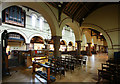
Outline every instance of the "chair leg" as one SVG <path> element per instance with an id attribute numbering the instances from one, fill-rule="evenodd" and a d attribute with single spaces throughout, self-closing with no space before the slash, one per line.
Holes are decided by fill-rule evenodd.
<path id="1" fill-rule="evenodd" d="M 101 78 L 102 77 L 98 76 L 98 82 L 100 82 Z"/>

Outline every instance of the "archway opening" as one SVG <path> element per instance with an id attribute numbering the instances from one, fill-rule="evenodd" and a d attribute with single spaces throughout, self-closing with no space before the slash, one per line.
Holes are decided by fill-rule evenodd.
<path id="1" fill-rule="evenodd" d="M 26 47 L 25 42 L 26 42 L 24 37 L 20 34 L 15 32 L 9 32 L 8 35 L 8 45 L 6 49 L 6 52 L 8 56 L 8 66 L 10 67 L 14 66 L 18 66 L 18 60 L 19 56 L 18 55 L 18 51 L 25 50 L 26 50 Z"/>
<path id="2" fill-rule="evenodd" d="M 49 49 L 50 51 L 54 51 L 54 45 L 53 47 L 54 42 L 52 38 L 51 40 L 48 41 Z"/>
<path id="3" fill-rule="evenodd" d="M 38 36 L 34 36 L 31 40 L 30 45 L 30 49 L 38 50 L 42 50 L 41 49 L 45 48 L 44 43 L 44 41 L 42 37 Z"/>
<path id="4" fill-rule="evenodd" d="M 68 44 L 68 46 L 67 50 L 69 51 L 73 51 L 74 50 L 73 47 L 74 49 L 73 42 L 70 41 Z"/>
<path id="5" fill-rule="evenodd" d="M 61 40 L 60 45 L 60 51 L 65 51 L 66 49 L 66 44 L 65 40 Z"/>
<path id="6" fill-rule="evenodd" d="M 86 46 L 86 51 L 88 51 L 88 44 L 87 43 L 91 43 L 90 46 L 91 44 L 91 49 L 90 47 L 92 54 L 96 54 L 97 52 L 100 53 L 100 52 L 103 53 L 108 53 L 108 47 L 107 42 L 103 34 L 100 32 L 96 30 L 89 28 L 85 31 L 85 36 L 84 39 L 86 37 L 87 42 L 86 41 L 85 48 Z M 86 32 L 87 30 L 90 32 Z M 90 35 L 90 37 L 87 36 Z"/>
<path id="7" fill-rule="evenodd" d="M 70 26 L 69 25 L 65 25 L 63 28 L 62 33 L 62 40 L 65 40 L 66 42 L 67 43 L 71 42 L 72 44 L 72 46 L 67 44 L 66 45 L 67 46 L 64 46 L 65 51 L 71 51 L 75 50 L 75 36 L 74 32 Z"/>

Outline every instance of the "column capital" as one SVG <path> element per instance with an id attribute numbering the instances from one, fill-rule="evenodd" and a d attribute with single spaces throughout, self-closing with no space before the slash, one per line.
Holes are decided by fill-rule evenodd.
<path id="1" fill-rule="evenodd" d="M 109 46 L 105 46 L 103 47 L 107 47 Z"/>
<path id="2" fill-rule="evenodd" d="M 74 41 L 78 43 L 83 41 L 80 40 L 78 41 Z"/>
<path id="3" fill-rule="evenodd" d="M 62 36 L 52 36 L 52 39 L 58 38 L 62 39 Z"/>
<path id="4" fill-rule="evenodd" d="M 26 43 L 24 44 L 29 45 L 31 43 Z"/>
<path id="5" fill-rule="evenodd" d="M 97 45 L 100 46 L 104 46 L 102 45 Z"/>
<path id="6" fill-rule="evenodd" d="M 91 43 L 86 43 L 89 44 L 93 44 Z"/>

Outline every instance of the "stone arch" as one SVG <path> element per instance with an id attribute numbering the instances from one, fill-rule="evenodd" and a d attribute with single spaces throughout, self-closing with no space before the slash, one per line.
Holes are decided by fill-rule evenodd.
<path id="1" fill-rule="evenodd" d="M 50 9 L 49 6 L 48 6 L 44 3 L 38 3 L 34 2 L 30 3 L 26 2 L 28 3 L 19 2 L 15 3 L 17 2 L 9 2 L 11 3 L 6 2 L 4 3 L 2 3 L 2 10 L 4 10 L 6 8 L 14 5 L 19 6 L 24 6 L 29 7 L 35 10 L 41 14 L 47 21 L 50 27 L 52 36 L 59 36 L 59 27 L 56 17 Z"/>
<path id="2" fill-rule="evenodd" d="M 73 42 L 71 40 L 68 44 L 68 46 L 70 42 L 71 43 L 73 47 Z"/>
<path id="3" fill-rule="evenodd" d="M 92 38 L 90 32 L 90 30 L 85 28 L 84 30 L 83 28 L 82 35 L 85 34 L 87 42 L 88 43 L 92 43 Z"/>
<path id="4" fill-rule="evenodd" d="M 43 40 L 42 44 L 44 44 L 45 41 L 44 40 L 41 36 L 33 36 L 30 41 L 31 44 L 32 38 L 36 37 L 41 39 L 42 40 Z M 33 43 L 33 42 L 32 41 L 32 43 Z"/>
<path id="5" fill-rule="evenodd" d="M 119 10 L 119 4 L 114 3 L 106 6 L 101 7 L 94 11 L 87 17 L 85 19 L 82 25 L 83 26 L 85 27 L 85 25 L 94 29 L 102 33 L 106 40 L 108 45 L 108 59 L 110 58 L 114 58 L 114 52 L 118 52 L 120 51 L 119 49 L 119 44 L 118 37 L 119 39 L 118 35 L 119 31 L 119 26 L 118 21 L 119 13 L 118 8 Z M 117 44 L 118 46 L 116 46 Z"/>
<path id="6" fill-rule="evenodd" d="M 60 24 L 60 30 L 62 31 L 64 26 L 66 25 L 66 24 L 70 26 L 74 32 L 75 36 L 75 40 L 77 41 L 81 40 L 81 31 L 79 26 L 77 22 L 73 21 L 72 23 L 72 19 L 68 17 L 67 17 L 63 19 Z M 61 33 L 61 35 L 62 35 L 62 34 Z"/>
<path id="7" fill-rule="evenodd" d="M 64 41 L 65 45 L 67 45 L 67 42 L 66 41 L 62 39 L 62 40 L 59 42 Z"/>
<path id="8" fill-rule="evenodd" d="M 105 30 L 101 27 L 94 24 L 87 23 L 83 23 L 82 26 L 83 27 L 88 27 L 92 29 L 96 30 L 102 33 L 106 40 L 109 48 L 113 48 L 112 44 L 113 44 L 111 39 L 109 35 L 108 35 L 106 31 L 105 33 Z"/>
<path id="9" fill-rule="evenodd" d="M 8 33 L 14 32 L 20 34 L 23 38 L 24 36 L 25 42 L 26 43 L 28 43 L 28 38 L 25 33 L 19 30 L 15 30 L 14 28 L 14 30 L 8 29 L 8 31 L 7 29 Z"/>
<path id="10" fill-rule="evenodd" d="M 31 39 L 36 36 L 41 37 L 43 40 L 44 42 L 45 37 L 40 34 L 33 34 L 29 36 L 29 44 L 31 40 Z"/>

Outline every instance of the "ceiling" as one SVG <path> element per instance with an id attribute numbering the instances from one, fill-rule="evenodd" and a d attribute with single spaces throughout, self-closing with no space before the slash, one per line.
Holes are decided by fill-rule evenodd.
<path id="1" fill-rule="evenodd" d="M 59 17 L 60 20 L 60 16 L 62 12 L 66 14 L 68 16 L 73 19 L 74 22 L 74 20 L 80 23 L 81 24 L 87 16 L 98 8 L 99 8 L 106 5 L 113 4 L 113 2 L 48 2 L 49 4 L 58 9 L 59 14 L 58 18 Z"/>

